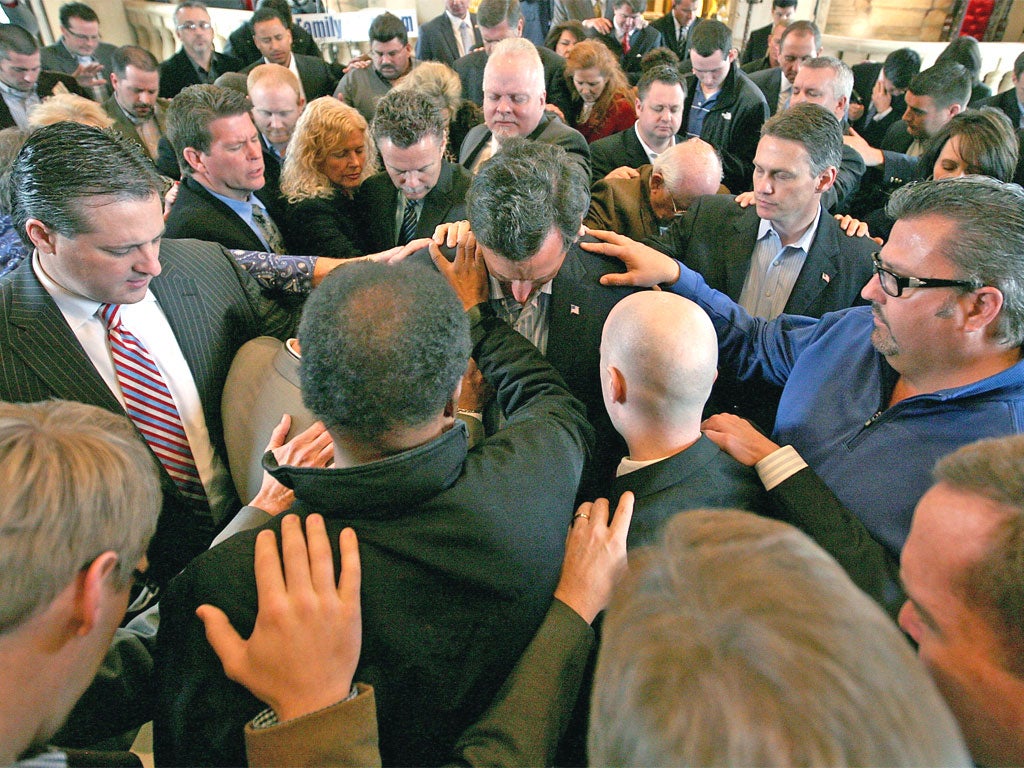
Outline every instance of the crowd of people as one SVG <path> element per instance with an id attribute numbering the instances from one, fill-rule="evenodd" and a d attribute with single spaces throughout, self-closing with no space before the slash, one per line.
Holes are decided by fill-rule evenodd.
<path id="1" fill-rule="evenodd" d="M 741 56 L 730 29 L 685 0 L 649 24 L 635 0 L 580 1 L 449 0 L 412 43 L 400 18 L 384 11 L 369 26 L 369 54 L 342 65 L 327 61 L 283 0 L 262 0 L 220 53 L 204 2 L 182 0 L 173 13 L 181 50 L 162 63 L 141 46 L 102 43 L 99 16 L 81 1 L 60 8 L 60 41 L 44 49 L 26 28 L 0 24 L 0 479 L 0 756 L 7 765 L 138 764 L 127 750 L 140 724 L 152 721 L 156 765 L 1021 765 L 1024 753 L 1024 190 L 1019 186 L 1024 115 L 1024 54 L 1007 93 L 985 92 L 977 40 L 957 38 L 930 68 L 909 48 L 852 67 L 824 53 L 817 25 L 794 17 L 797 0 L 772 0 L 773 23 L 752 33 Z"/>

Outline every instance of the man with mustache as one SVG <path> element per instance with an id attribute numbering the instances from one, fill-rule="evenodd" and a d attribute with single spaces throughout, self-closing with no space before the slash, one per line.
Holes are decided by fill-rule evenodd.
<path id="1" fill-rule="evenodd" d="M 1024 336 L 1024 286 L 1018 278 L 1024 268 L 1024 192 L 1019 187 L 977 176 L 923 183 L 898 190 L 887 209 L 896 222 L 890 239 L 874 258 L 874 273 L 861 293 L 872 305 L 825 314 L 820 320 L 784 314 L 769 322 L 753 317 L 727 297 L 708 288 L 700 275 L 661 253 L 612 233 L 593 233 L 607 242 L 581 247 L 624 259 L 630 272 L 602 277 L 604 284 L 661 285 L 700 304 L 712 318 L 719 336 L 721 374 L 744 382 L 767 382 L 784 387 L 771 441 L 734 415 L 717 415 L 704 423 L 705 434 L 738 458 L 754 466 L 783 509 L 783 517 L 805 528 L 843 564 L 866 573 L 859 585 L 893 610 L 900 604 L 896 570 L 915 504 L 931 485 L 931 469 L 938 458 L 976 439 L 1017 433 L 1024 422 L 1024 369 L 1020 349 Z"/>

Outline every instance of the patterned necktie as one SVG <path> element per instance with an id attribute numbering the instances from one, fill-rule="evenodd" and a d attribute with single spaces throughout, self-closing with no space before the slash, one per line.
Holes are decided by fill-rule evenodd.
<path id="1" fill-rule="evenodd" d="M 625 55 L 630 53 L 629 33 L 628 32 L 623 35 L 622 42 L 622 48 Z"/>
<path id="2" fill-rule="evenodd" d="M 252 213 L 253 219 L 262 234 L 265 241 L 271 252 L 278 254 L 282 254 L 286 251 L 282 235 L 276 224 L 270 217 L 266 210 L 260 205 L 253 201 L 252 208 Z"/>
<path id="3" fill-rule="evenodd" d="M 121 322 L 119 304 L 101 304 L 97 314 L 106 326 L 117 379 L 124 397 L 126 412 L 183 495 L 190 500 L 205 507 L 208 502 L 179 413 L 163 377 L 145 346 Z"/>
<path id="4" fill-rule="evenodd" d="M 418 220 L 418 208 L 421 201 L 406 199 L 399 240 L 398 245 L 404 245 L 415 239 Z"/>
<path id="5" fill-rule="evenodd" d="M 468 22 L 463 21 L 459 28 L 463 46 L 463 55 L 468 54 L 473 50 L 473 37 Z"/>

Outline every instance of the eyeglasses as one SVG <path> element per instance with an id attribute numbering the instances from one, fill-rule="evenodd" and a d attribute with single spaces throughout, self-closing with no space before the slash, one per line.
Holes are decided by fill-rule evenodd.
<path id="1" fill-rule="evenodd" d="M 883 291 L 889 296 L 897 298 L 901 297 L 905 288 L 960 288 L 969 291 L 977 290 L 984 286 L 979 280 L 959 280 L 923 278 L 903 276 L 883 267 L 879 258 L 880 254 L 876 252 L 872 254 L 873 270 L 878 279 Z"/>
<path id="2" fill-rule="evenodd" d="M 200 22 L 186 22 L 176 25 L 176 29 L 179 31 L 194 31 L 198 29 L 203 31 L 212 29 L 212 25 L 210 22 L 202 21 Z"/>
<path id="3" fill-rule="evenodd" d="M 132 570 L 132 584 L 129 603 L 126 611 L 130 613 L 137 613 L 151 606 L 156 600 L 160 591 L 160 585 L 150 576 L 148 571 L 142 571 L 137 568 Z"/>
<path id="4" fill-rule="evenodd" d="M 83 42 L 96 42 L 100 41 L 101 37 L 99 34 L 93 35 L 82 34 L 73 31 L 65 27 L 64 31 L 73 38 Z"/>

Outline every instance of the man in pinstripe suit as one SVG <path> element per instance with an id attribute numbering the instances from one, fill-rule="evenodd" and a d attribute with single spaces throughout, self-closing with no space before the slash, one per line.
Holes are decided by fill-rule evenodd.
<path id="1" fill-rule="evenodd" d="M 239 506 L 225 465 L 220 410 L 221 391 L 234 353 L 243 343 L 261 334 L 285 338 L 295 330 L 297 316 L 267 299 L 256 284 L 219 245 L 195 241 L 160 241 L 164 231 L 158 180 L 139 153 L 122 139 L 84 126 L 62 123 L 34 133 L 12 171 L 13 217 L 20 234 L 34 247 L 34 255 L 0 283 L 0 399 L 18 402 L 57 398 L 80 401 L 123 414 L 124 397 L 111 356 L 106 327 L 96 313 L 102 304 L 118 304 L 125 327 L 141 341 L 157 365 L 175 403 L 208 502 L 189 501 L 160 466 L 164 499 L 158 530 L 148 553 L 157 579 L 166 580 L 208 544 L 213 528 Z"/>

